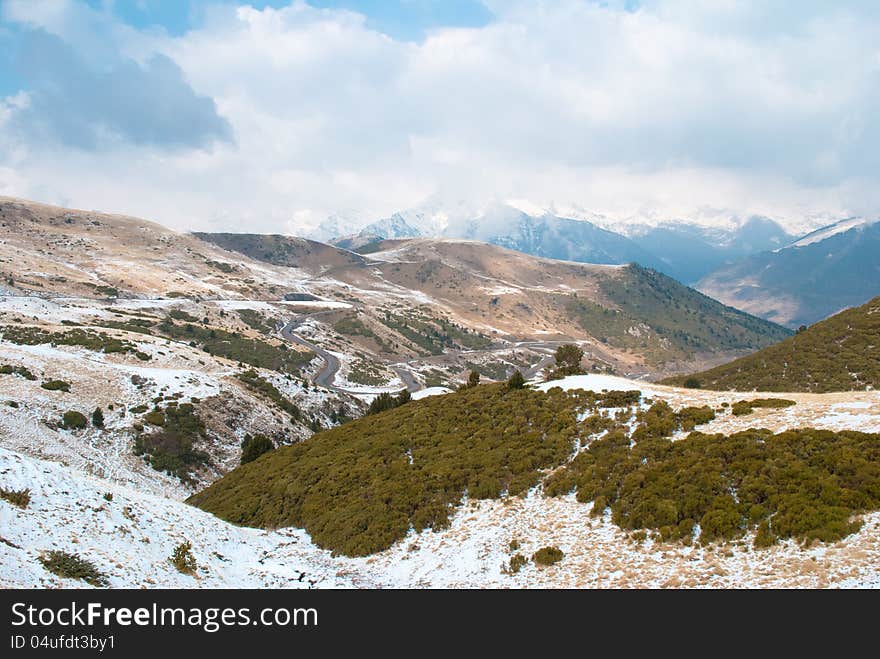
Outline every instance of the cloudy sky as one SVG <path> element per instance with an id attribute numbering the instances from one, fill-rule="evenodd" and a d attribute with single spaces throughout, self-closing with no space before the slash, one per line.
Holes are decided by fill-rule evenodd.
<path id="1" fill-rule="evenodd" d="M 191 0 L 0 0 L 0 193 L 71 206 L 137 214 L 180 228 L 298 232 L 337 212 L 372 219 L 414 206 L 431 196 L 447 199 L 515 198 L 620 217 L 717 218 L 763 214 L 796 224 L 811 218 L 880 213 L 880 3 L 764 0 L 435 0 Z"/>

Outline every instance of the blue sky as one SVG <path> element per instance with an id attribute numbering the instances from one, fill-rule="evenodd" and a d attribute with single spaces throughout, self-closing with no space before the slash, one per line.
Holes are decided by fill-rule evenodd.
<path id="1" fill-rule="evenodd" d="M 368 25 L 396 39 L 417 40 L 423 37 L 426 29 L 448 26 L 484 26 L 491 18 L 491 12 L 480 0 L 309 0 L 310 5 L 320 8 L 347 9 L 361 13 L 368 18 Z M 111 6 L 111 11 L 122 20 L 131 25 L 141 28 L 160 26 L 175 35 L 180 35 L 200 23 L 204 9 L 209 6 L 223 3 L 234 4 L 234 0 L 115 0 Z M 246 3 L 260 10 L 266 7 L 279 8 L 289 4 L 289 0 L 250 0 Z M 97 9 L 107 6 L 106 0 L 87 0 L 88 4 Z"/>
<path id="2" fill-rule="evenodd" d="M 805 226 L 851 214 L 880 215 L 880 4 L 872 0 L 823 1 L 739 0 L 735 3 L 694 0 L 313 0 L 40 0 L 0 0 L 0 193 L 52 202 L 139 214 L 182 227 L 300 231 L 335 213 L 366 221 L 434 199 L 514 198 L 616 218 L 687 219 L 714 224 L 757 213 L 792 226 Z"/>
<path id="3" fill-rule="evenodd" d="M 308 4 L 317 8 L 350 10 L 364 15 L 368 26 L 400 41 L 418 41 L 424 39 L 427 30 L 445 27 L 479 27 L 487 24 L 492 18 L 492 12 L 480 0 L 308 0 Z M 219 5 L 233 6 L 239 3 L 234 0 L 82 0 L 83 4 L 97 11 L 107 12 L 121 22 L 141 30 L 161 29 L 174 36 L 180 36 L 203 23 L 206 11 Z M 10 94 L 24 88 L 26 83 L 16 65 L 15 56 L 20 47 L 22 26 L 7 22 L 0 33 L 0 94 Z M 291 0 L 247 0 L 247 4 L 257 9 L 286 7 Z"/>

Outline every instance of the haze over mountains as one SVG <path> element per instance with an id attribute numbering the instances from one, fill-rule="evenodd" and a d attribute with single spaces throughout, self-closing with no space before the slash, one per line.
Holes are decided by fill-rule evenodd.
<path id="1" fill-rule="evenodd" d="M 433 198 L 421 206 L 358 226 L 352 217 L 333 216 L 310 233 L 311 237 L 352 249 L 362 249 L 379 239 L 426 237 L 450 237 L 479 240 L 542 257 L 590 263 L 611 264 L 635 263 L 657 269 L 687 284 L 691 284 L 725 263 L 757 252 L 779 248 L 796 239 L 779 224 L 769 218 L 751 217 L 741 220 L 735 219 L 722 226 L 685 221 L 648 222 L 642 218 L 623 223 L 609 218 L 572 209 L 566 212 L 542 207 L 520 200 L 494 200 L 481 204 L 461 202 L 449 205 Z"/>
<path id="2" fill-rule="evenodd" d="M 781 249 L 756 254 L 720 268 L 701 279 L 697 285 L 700 290 L 726 303 L 781 324 L 794 328 L 804 324 L 808 325 L 848 307 L 859 305 L 880 293 L 880 222 L 857 218 L 842 221 L 816 231 Z"/>
<path id="3" fill-rule="evenodd" d="M 814 228 L 802 235 L 770 218 L 755 216 L 719 224 L 684 220 L 615 220 L 578 210 L 561 211 L 545 209 L 521 200 L 495 201 L 480 205 L 461 202 L 448 207 L 434 198 L 422 206 L 359 226 L 354 216 L 328 218 L 311 235 L 347 249 L 368 253 L 380 240 L 422 237 L 452 237 L 477 240 L 542 257 L 589 263 L 610 264 L 636 263 L 655 269 L 739 309 L 793 328 L 820 320 L 844 308 L 860 304 L 880 292 L 880 250 L 877 243 L 880 226 L 866 218 L 850 218 L 819 227 L 815 218 L 793 226 Z"/>

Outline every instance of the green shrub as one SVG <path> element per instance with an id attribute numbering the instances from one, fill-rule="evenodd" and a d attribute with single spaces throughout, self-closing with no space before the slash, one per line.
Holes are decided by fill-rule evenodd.
<path id="1" fill-rule="evenodd" d="M 242 451 L 240 464 L 245 464 L 253 461 L 259 457 L 275 448 L 271 440 L 263 434 L 258 434 L 254 436 L 246 435 L 242 443 Z"/>
<path id="2" fill-rule="evenodd" d="M 150 434 L 140 434 L 135 438 L 134 453 L 142 456 L 155 469 L 175 476 L 188 483 L 193 481 L 193 472 L 210 462 L 209 454 L 195 448 L 195 443 L 207 438 L 204 424 L 195 412 L 193 405 L 188 403 L 170 403 L 164 410 L 165 423 L 160 431 Z"/>
<path id="3" fill-rule="evenodd" d="M 557 563 L 563 559 L 564 553 L 556 547 L 552 546 L 547 546 L 540 549 L 533 554 L 532 559 L 536 565 L 545 566 L 549 566 Z"/>
<path id="4" fill-rule="evenodd" d="M 192 553 L 192 545 L 188 540 L 177 545 L 173 551 L 169 560 L 179 572 L 188 575 L 194 575 L 198 567 L 197 561 Z"/>
<path id="5" fill-rule="evenodd" d="M 87 417 L 78 411 L 70 410 L 65 412 L 62 417 L 62 427 L 69 430 L 84 429 L 87 425 Z"/>
<path id="6" fill-rule="evenodd" d="M 765 548 L 773 545 L 778 542 L 778 537 L 772 532 L 769 520 L 764 519 L 758 526 L 754 541 L 754 546 L 757 548 Z"/>
<path id="7" fill-rule="evenodd" d="M 98 407 L 92 412 L 92 425 L 97 428 L 103 428 L 105 424 L 104 421 L 104 417 L 102 409 Z"/>
<path id="8" fill-rule="evenodd" d="M 751 414 L 755 408 L 760 408 L 779 409 L 793 406 L 797 402 L 786 399 L 768 398 L 763 399 L 743 400 L 734 403 L 731 407 L 732 414 L 736 416 L 741 416 Z"/>
<path id="9" fill-rule="evenodd" d="M 267 322 L 261 313 L 252 309 L 239 309 L 236 313 L 245 324 L 254 329 L 266 335 L 271 335 L 275 333 L 275 327 Z"/>
<path id="10" fill-rule="evenodd" d="M 60 380 L 51 380 L 42 383 L 41 387 L 47 390 L 54 391 L 62 391 L 68 393 L 70 390 L 70 383 Z"/>
<path id="11" fill-rule="evenodd" d="M 48 571 L 62 578 L 80 579 L 96 587 L 106 587 L 108 583 L 106 576 L 98 570 L 93 563 L 74 554 L 62 551 L 52 550 L 40 556 L 39 560 Z"/>
<path id="12" fill-rule="evenodd" d="M 612 390 L 598 395 L 597 405 L 601 408 L 605 408 L 626 407 L 638 404 L 641 400 L 641 392 L 637 390 L 622 391 L 618 390 Z"/>
<path id="13" fill-rule="evenodd" d="M 29 505 L 31 497 L 30 496 L 31 492 L 30 489 L 13 490 L 0 487 L 0 498 L 1 498 L 18 507 L 24 509 Z"/>
<path id="14" fill-rule="evenodd" d="M 397 408 L 411 400 L 411 393 L 407 390 L 403 390 L 396 396 L 386 392 L 381 393 L 375 398 L 371 402 L 366 413 L 367 415 L 371 415 Z"/>
<path id="15" fill-rule="evenodd" d="M 835 432 L 809 429 L 787 431 L 774 436 L 769 431 L 751 430 L 728 436 L 695 433 L 675 443 L 664 437 L 647 437 L 632 446 L 623 429 L 616 429 L 597 441 L 545 481 L 545 493 L 555 496 L 561 494 L 560 482 L 575 488 L 578 501 L 594 501 L 594 511 L 610 505 L 614 523 L 626 530 L 649 529 L 660 531 L 665 540 L 691 540 L 695 520 L 699 520 L 702 543 L 738 538 L 748 530 L 758 528 L 761 543 L 780 538 L 833 541 L 852 533 L 859 525 L 850 519 L 860 511 L 880 508 L 880 436 L 849 431 Z M 764 521 L 773 523 L 760 529 Z"/>
<path id="16" fill-rule="evenodd" d="M 701 383 L 699 379 L 691 376 L 684 379 L 683 384 L 684 388 L 695 389 L 701 389 Z"/>
<path id="17" fill-rule="evenodd" d="M 161 427 L 165 425 L 166 420 L 164 412 L 160 409 L 155 409 L 151 411 L 143 416 L 143 420 L 148 424 L 155 426 Z"/>
<path id="18" fill-rule="evenodd" d="M 528 559 L 520 553 L 515 553 L 511 558 L 509 562 L 508 571 L 511 574 L 515 574 L 519 572 L 521 568 L 525 566 L 528 562 Z"/>
<path id="19" fill-rule="evenodd" d="M 707 423 L 715 418 L 715 412 L 710 406 L 703 406 L 701 407 L 685 407 L 678 411 L 675 415 L 680 428 L 685 431 L 692 431 L 697 425 L 701 425 Z"/>
<path id="20" fill-rule="evenodd" d="M 512 390 L 523 389 L 525 386 L 525 381 L 524 377 L 522 373 L 519 369 L 516 369 L 507 382 L 507 387 Z"/>
<path id="21" fill-rule="evenodd" d="M 653 532 L 665 541 L 692 542 L 698 524 L 701 543 L 732 540 L 758 528 L 766 520 L 775 537 L 834 542 L 858 528 L 857 514 L 880 508 L 880 435 L 807 429 L 778 433 L 754 429 L 729 436 L 694 433 L 675 442 L 669 436 L 680 428 L 705 422 L 714 413 L 708 408 L 675 409 L 659 399 L 638 413 L 638 424 L 632 432 L 625 414 L 599 414 L 605 394 L 554 387 L 545 392 L 488 384 L 399 406 L 314 435 L 306 442 L 276 449 L 259 460 L 242 465 L 188 501 L 233 523 L 274 528 L 292 526 L 304 527 L 318 545 L 340 553 L 358 556 L 384 550 L 411 531 L 443 528 L 465 496 L 474 499 L 520 495 L 540 483 L 546 496 L 574 494 L 579 503 L 593 502 L 592 515 L 599 516 L 610 509 L 611 519 L 621 530 Z"/>
<path id="22" fill-rule="evenodd" d="M 554 377 L 563 377 L 571 375 L 575 375 L 583 373 L 581 366 L 581 362 L 584 356 L 584 351 L 578 346 L 574 344 L 565 344 L 558 347 L 555 353 L 555 357 L 556 367 L 554 373 Z"/>
<path id="23" fill-rule="evenodd" d="M 0 368 L 0 374 L 7 375 L 17 375 L 31 381 L 36 380 L 36 376 L 26 368 L 21 366 L 3 365 Z"/>

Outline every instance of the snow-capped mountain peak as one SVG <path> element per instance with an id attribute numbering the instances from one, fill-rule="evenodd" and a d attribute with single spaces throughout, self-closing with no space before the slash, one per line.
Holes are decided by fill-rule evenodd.
<path id="1" fill-rule="evenodd" d="M 802 247 L 819 242 L 838 234 L 844 233 L 853 229 L 861 228 L 880 221 L 880 218 L 870 219 L 859 217 L 855 217 L 842 220 L 821 228 L 808 234 L 800 239 L 790 244 L 789 247 Z"/>

